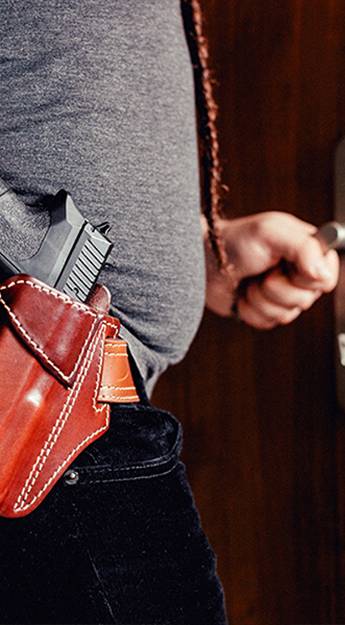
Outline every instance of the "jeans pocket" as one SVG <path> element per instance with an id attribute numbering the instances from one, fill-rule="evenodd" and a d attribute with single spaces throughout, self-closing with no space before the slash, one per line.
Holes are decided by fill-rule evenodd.
<path id="1" fill-rule="evenodd" d="M 183 432 L 181 423 L 170 412 L 156 408 L 150 405 L 140 405 L 116 406 L 112 408 L 110 428 L 105 435 L 87 448 L 75 461 L 64 475 L 64 484 L 82 486 L 88 484 L 115 481 L 146 479 L 168 473 L 175 467 L 178 461 L 182 447 Z"/>

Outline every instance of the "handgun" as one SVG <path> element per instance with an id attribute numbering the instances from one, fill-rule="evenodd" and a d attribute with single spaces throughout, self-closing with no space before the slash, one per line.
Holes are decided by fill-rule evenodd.
<path id="1" fill-rule="evenodd" d="M 53 198 L 49 204 L 50 224 L 37 252 L 29 258 L 19 260 L 5 255 L 0 249 L 0 278 L 6 278 L 12 275 L 22 273 L 31 275 L 71 297 L 82 302 L 86 301 L 96 282 L 99 274 L 104 265 L 113 245 L 106 235 L 110 228 L 109 222 L 105 222 L 97 226 L 92 225 L 88 220 L 84 218 L 74 203 L 70 194 L 62 189 Z M 20 203 L 23 211 L 27 208 L 15 192 L 0 180 L 0 210 L 2 202 L 6 202 L 6 211 Z"/>

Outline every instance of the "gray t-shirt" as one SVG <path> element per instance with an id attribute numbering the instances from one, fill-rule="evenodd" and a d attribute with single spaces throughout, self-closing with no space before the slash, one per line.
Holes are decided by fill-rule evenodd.
<path id="1" fill-rule="evenodd" d="M 80 211 L 95 224 L 107 220 L 112 223 L 110 238 L 115 242 L 108 266 L 101 277 L 111 291 L 113 304 L 122 323 L 122 336 L 127 339 L 150 393 L 159 375 L 169 364 L 179 361 L 185 354 L 199 325 L 204 305 L 204 261 L 199 215 L 199 187 L 192 69 L 186 44 L 178 0 L 2 0 L 0 7 L 0 176 L 12 186 L 29 206 L 26 215 L 11 215 L 12 237 L 1 237 L 2 227 L 8 216 L 0 215 L 0 247 L 9 252 L 28 256 L 36 251 L 48 224 L 48 216 L 39 206 L 40 198 L 64 188 L 70 192 Z"/>

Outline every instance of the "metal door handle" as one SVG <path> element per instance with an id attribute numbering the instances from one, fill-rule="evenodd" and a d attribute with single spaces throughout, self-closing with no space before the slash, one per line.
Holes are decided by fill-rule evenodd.
<path id="1" fill-rule="evenodd" d="M 345 227 L 345 139 L 341 140 L 336 149 L 335 156 L 334 181 L 334 216 L 336 221 L 328 223 L 322 226 L 316 234 L 325 251 L 332 248 L 336 249 L 340 252 L 345 249 L 344 233 Z M 338 284 L 335 293 L 335 335 L 336 343 L 334 354 L 338 405 L 345 415 L 345 254 L 340 254 L 340 272 Z"/>
<path id="2" fill-rule="evenodd" d="M 330 249 L 335 249 L 339 251 L 345 250 L 345 223 L 341 223 L 334 221 L 329 222 L 321 226 L 314 236 L 318 239 L 322 247 L 325 252 Z"/>

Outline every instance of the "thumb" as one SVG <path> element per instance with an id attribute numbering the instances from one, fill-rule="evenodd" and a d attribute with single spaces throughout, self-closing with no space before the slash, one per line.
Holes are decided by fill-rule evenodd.
<path id="1" fill-rule="evenodd" d="M 285 258 L 293 263 L 298 275 L 308 281 L 327 280 L 332 276 L 322 248 L 318 240 L 312 236 L 308 236 L 300 239 L 299 238 L 291 240 L 290 241 L 285 253 Z"/>

